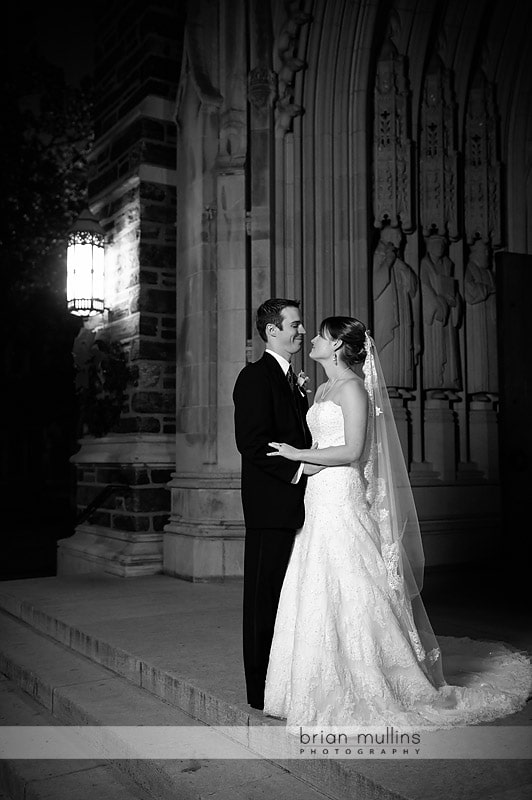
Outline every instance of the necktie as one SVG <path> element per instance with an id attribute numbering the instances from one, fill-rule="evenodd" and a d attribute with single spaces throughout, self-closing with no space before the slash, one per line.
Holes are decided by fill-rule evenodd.
<path id="1" fill-rule="evenodd" d="M 297 380 L 295 374 L 291 366 L 290 365 L 287 374 L 287 378 L 293 393 L 296 398 L 298 393 Z"/>
<path id="2" fill-rule="evenodd" d="M 290 385 L 294 399 L 296 408 L 296 412 L 300 423 L 304 433 L 305 433 L 305 428 L 302 409 L 301 406 L 301 395 L 297 383 L 297 379 L 293 370 L 290 365 L 286 376 Z"/>

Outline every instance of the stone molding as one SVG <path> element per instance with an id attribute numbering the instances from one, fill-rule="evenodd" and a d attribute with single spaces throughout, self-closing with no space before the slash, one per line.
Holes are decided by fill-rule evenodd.
<path id="1" fill-rule="evenodd" d="M 180 472 L 172 475 L 172 479 L 168 485 L 171 488 L 178 488 L 195 489 L 200 488 L 219 489 L 240 489 L 241 481 L 240 472 L 219 472 L 210 474 L 203 472 L 186 473 Z"/>
<path id="2" fill-rule="evenodd" d="M 94 437 L 87 437 L 82 440 L 80 451 L 70 458 L 73 464 L 98 464 L 103 463 L 164 465 L 175 464 L 175 436 L 171 434 L 117 434 L 98 438 Z"/>
<path id="3" fill-rule="evenodd" d="M 165 99 L 154 95 L 148 95 L 139 102 L 132 110 L 113 126 L 104 132 L 99 138 L 91 150 L 91 159 L 96 159 L 101 152 L 120 134 L 125 130 L 135 121 L 140 118 L 145 117 L 159 121 L 172 123 L 175 122 L 175 104 L 171 101 Z"/>

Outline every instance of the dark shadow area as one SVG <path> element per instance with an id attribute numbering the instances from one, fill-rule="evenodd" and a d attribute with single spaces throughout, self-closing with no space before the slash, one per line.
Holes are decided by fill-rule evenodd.
<path id="1" fill-rule="evenodd" d="M 464 636 L 472 638 L 490 640 L 500 639 L 513 644 L 519 648 L 529 649 L 532 643 L 532 629 L 527 598 L 527 584 L 517 579 L 518 573 L 510 562 L 502 560 L 455 566 L 451 568 L 427 568 L 422 597 L 432 625 L 437 636 Z"/>
<path id="2" fill-rule="evenodd" d="M 73 340 L 81 323 L 66 312 L 65 303 L 42 291 L 27 297 L 19 305 L 3 304 L 0 344 L 4 409 L 1 424 L 2 457 L 0 466 L 1 506 L 1 580 L 56 575 L 56 540 L 73 534 L 75 515 L 75 470 L 69 459 L 77 449 L 77 411 L 72 353 Z"/>

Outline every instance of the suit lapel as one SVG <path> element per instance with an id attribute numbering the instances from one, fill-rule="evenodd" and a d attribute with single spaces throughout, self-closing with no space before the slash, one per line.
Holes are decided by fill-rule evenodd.
<path id="1" fill-rule="evenodd" d="M 305 421 L 306 408 L 304 408 L 304 399 L 300 396 L 296 397 L 293 392 L 287 378 L 280 365 L 275 358 L 268 353 L 265 352 L 261 360 L 271 375 L 279 385 L 281 393 L 294 412 L 297 422 L 301 427 L 306 439 L 307 437 Z"/>
<path id="2" fill-rule="evenodd" d="M 261 361 L 274 382 L 277 386 L 282 397 L 289 403 L 291 403 L 295 411 L 295 406 L 293 394 L 287 379 L 280 365 L 275 358 L 267 353 L 264 353 Z"/>

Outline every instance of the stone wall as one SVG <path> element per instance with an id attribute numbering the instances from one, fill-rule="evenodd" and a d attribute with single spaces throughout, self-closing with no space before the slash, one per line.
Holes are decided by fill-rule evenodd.
<path id="1" fill-rule="evenodd" d="M 77 526 L 75 536 L 60 542 L 58 572 L 102 570 L 125 576 L 159 572 L 162 565 L 162 530 L 169 514 L 170 496 L 166 487 L 175 463 L 175 423 L 176 253 L 176 134 L 174 111 L 182 33 L 181 9 L 165 1 L 150 3 L 110 3 L 100 21 L 95 75 L 96 89 L 96 139 L 91 158 L 89 185 L 90 205 L 106 232 L 106 313 L 86 324 L 100 340 L 120 343 L 127 357 L 130 373 L 120 420 L 102 437 L 85 436 L 75 460 L 78 477 L 77 502 L 80 515 L 96 498 L 96 507 L 88 519 Z M 119 487 L 98 502 L 97 497 L 111 483 Z"/>

